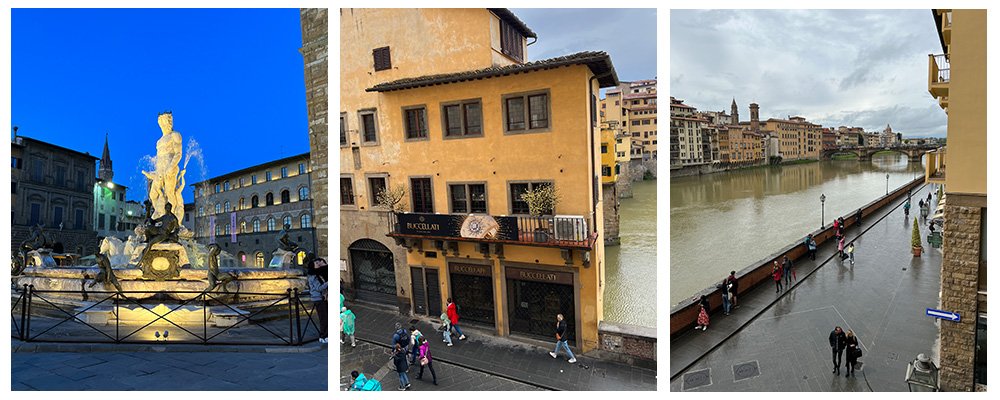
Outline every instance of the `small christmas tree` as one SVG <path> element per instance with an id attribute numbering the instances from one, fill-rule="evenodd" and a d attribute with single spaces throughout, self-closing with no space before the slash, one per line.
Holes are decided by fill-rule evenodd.
<path id="1" fill-rule="evenodd" d="M 918 221 L 915 216 L 914 220 L 911 239 L 911 245 L 914 249 L 922 247 L 922 242 L 918 226 Z"/>

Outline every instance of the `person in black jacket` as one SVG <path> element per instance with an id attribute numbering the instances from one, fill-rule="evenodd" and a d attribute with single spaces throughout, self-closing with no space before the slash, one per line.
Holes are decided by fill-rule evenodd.
<path id="1" fill-rule="evenodd" d="M 839 376 L 839 372 L 842 356 L 847 344 L 846 335 L 841 327 L 837 326 L 830 334 L 829 341 L 832 351 L 833 362 L 834 366 L 833 373 Z"/>
<path id="2" fill-rule="evenodd" d="M 568 345 L 568 341 L 571 335 L 571 331 L 567 328 L 567 324 L 562 314 L 558 314 L 556 318 L 557 318 L 556 330 L 555 334 L 557 341 L 555 351 L 549 353 L 553 358 L 557 358 L 560 348 L 563 348 L 566 352 L 569 358 L 568 362 L 573 363 L 578 362 Z"/>
<path id="3" fill-rule="evenodd" d="M 397 342 L 394 347 L 393 356 L 393 361 L 396 371 L 398 372 L 400 384 L 398 390 L 402 391 L 410 388 L 411 386 L 407 373 L 409 365 L 407 358 L 407 351 Z"/>
<path id="4" fill-rule="evenodd" d="M 853 370 L 858 359 L 859 342 L 853 331 L 849 329 L 846 334 L 845 344 L 847 345 L 846 350 L 847 372 L 845 377 L 849 377 L 854 372 L 856 377 L 856 371 Z"/>

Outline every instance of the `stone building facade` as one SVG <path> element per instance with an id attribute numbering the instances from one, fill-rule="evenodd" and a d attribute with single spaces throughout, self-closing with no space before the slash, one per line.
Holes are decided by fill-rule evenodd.
<path id="1" fill-rule="evenodd" d="M 319 9 L 301 9 L 300 14 L 303 44 L 300 51 L 303 55 L 309 128 L 311 181 L 310 185 L 313 189 L 313 214 L 315 218 L 316 252 L 318 256 L 326 258 L 329 254 L 328 227 L 329 214 L 328 201 L 328 117 L 328 72 L 328 12 L 326 8 Z"/>
<path id="2" fill-rule="evenodd" d="M 15 135 L 11 143 L 12 161 L 12 205 L 11 248 L 13 252 L 28 237 L 31 226 L 42 225 L 55 244 L 55 249 L 82 254 L 93 254 L 98 248 L 97 238 L 92 219 L 93 213 L 93 188 L 95 183 L 97 158 L 92 155 L 16 134 L 15 127 Z"/>
<path id="3" fill-rule="evenodd" d="M 289 238 L 303 249 L 299 256 L 304 257 L 305 253 L 317 248 L 315 229 L 313 225 L 313 204 L 310 174 L 310 153 L 304 153 L 236 171 L 193 184 L 195 195 L 194 208 L 195 212 L 194 227 L 195 238 L 202 244 L 217 243 L 221 249 L 234 257 L 238 266 L 265 267 L 278 247 L 276 241 L 285 223 L 290 224 Z"/>

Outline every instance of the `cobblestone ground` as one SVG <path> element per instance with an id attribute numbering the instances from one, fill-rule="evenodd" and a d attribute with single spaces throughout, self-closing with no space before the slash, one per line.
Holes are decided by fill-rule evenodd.
<path id="1" fill-rule="evenodd" d="M 424 371 L 423 381 L 416 379 L 420 366 L 411 367 L 408 373 L 412 386 L 410 391 L 518 391 L 543 390 L 538 387 L 492 375 L 471 369 L 435 360 L 434 365 L 438 380 L 438 385 L 433 385 L 429 370 Z M 399 382 L 398 374 L 391 367 L 386 348 L 359 340 L 357 347 L 341 346 L 340 390 L 346 390 L 351 381 L 350 372 L 356 369 L 369 377 L 373 377 L 382 383 L 384 391 L 396 390 Z"/>
<path id="2" fill-rule="evenodd" d="M 324 350 L 304 353 L 224 352 L 104 352 L 76 353 L 68 352 L 12 353 L 11 390 L 102 390 L 305 390 L 320 391 L 327 390 L 328 353 Z"/>

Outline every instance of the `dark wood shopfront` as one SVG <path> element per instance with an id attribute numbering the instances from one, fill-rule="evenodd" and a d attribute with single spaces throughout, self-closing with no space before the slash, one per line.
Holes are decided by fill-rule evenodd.
<path id="1" fill-rule="evenodd" d="M 544 340 L 555 340 L 556 314 L 563 314 L 570 333 L 570 344 L 574 346 L 576 339 L 576 305 L 574 279 L 573 273 L 514 267 L 505 267 L 509 329 L 512 334 L 520 334 Z"/>
<path id="2" fill-rule="evenodd" d="M 451 297 L 459 307 L 460 321 L 466 323 L 477 323 L 495 327 L 495 306 L 493 284 L 492 266 L 485 264 L 461 263 L 449 263 L 449 273 Z"/>

